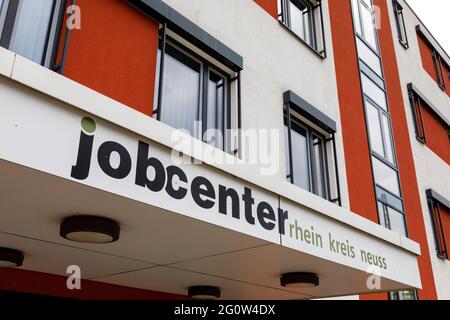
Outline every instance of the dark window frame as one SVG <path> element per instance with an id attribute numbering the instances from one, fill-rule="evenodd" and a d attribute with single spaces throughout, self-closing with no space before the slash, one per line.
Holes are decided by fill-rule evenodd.
<path id="1" fill-rule="evenodd" d="M 279 11 L 278 20 L 282 26 L 303 43 L 316 54 L 323 59 L 327 59 L 327 54 L 325 40 L 325 33 L 324 28 L 323 17 L 322 0 L 316 0 L 317 4 L 313 4 L 310 0 L 280 0 L 280 6 Z M 309 7 L 311 12 L 309 22 L 310 28 L 310 38 L 312 41 L 312 45 L 292 30 L 291 25 L 290 7 L 290 3 L 300 8 L 300 3 L 302 3 Z M 319 37 L 321 38 L 322 48 L 319 48 Z M 318 25 L 316 15 L 317 11 L 320 22 Z M 317 26 L 320 26 L 320 31 L 318 30 Z"/>
<path id="2" fill-rule="evenodd" d="M 307 190 L 328 200 L 330 199 L 330 183 L 329 177 L 328 162 L 327 160 L 328 156 L 325 144 L 326 144 L 326 139 L 323 134 L 304 123 L 299 119 L 292 115 L 291 116 L 291 122 L 289 127 L 288 120 L 289 116 L 285 115 L 285 124 L 289 130 L 295 131 L 306 137 L 306 145 L 308 168 L 308 182 L 310 183 Z M 318 161 L 316 158 L 314 151 L 314 136 L 321 141 L 322 145 L 320 149 L 322 159 Z M 287 176 L 291 183 L 295 185 L 295 178 L 292 167 L 291 167 Z M 319 188 L 318 186 L 320 182 L 317 180 L 320 175 L 322 181 L 321 182 L 324 187 L 325 195 L 319 194 Z M 321 169 L 321 174 L 319 175 L 316 171 L 315 165 L 319 161 Z M 292 151 L 289 153 L 290 162 L 295 161 L 292 158 Z M 290 145 L 289 149 L 292 150 L 292 139 L 290 138 Z M 304 132 L 305 134 L 301 133 L 300 130 Z"/>
<path id="3" fill-rule="evenodd" d="M 422 113 L 422 108 L 425 108 L 429 111 L 443 124 L 447 127 L 449 140 L 450 138 L 450 124 L 445 119 L 445 118 L 433 104 L 422 94 L 420 90 L 411 83 L 407 85 L 408 94 L 410 102 L 413 119 L 416 138 L 419 142 L 423 144 L 427 144 L 427 137 L 424 123 Z"/>
<path id="4" fill-rule="evenodd" d="M 438 52 L 434 49 L 432 55 L 435 72 L 437 79 L 437 83 L 441 90 L 445 91 L 446 87 L 444 76 L 442 68 L 442 64 L 441 57 Z"/>
<path id="5" fill-rule="evenodd" d="M 408 39 L 404 16 L 403 13 L 403 9 L 402 5 L 397 1 L 399 0 L 393 0 L 393 4 L 395 19 L 396 24 L 397 28 L 398 36 L 399 43 L 406 49 L 410 48 L 409 47 L 409 44 Z M 403 38 L 403 34 L 405 38 L 404 40 Z"/>
<path id="6" fill-rule="evenodd" d="M 427 200 L 432 222 L 434 236 L 437 254 L 438 258 L 445 260 L 449 260 L 449 254 L 445 236 L 446 231 L 450 232 L 449 230 L 445 230 L 442 223 L 441 212 L 441 206 L 443 206 L 450 210 L 450 202 L 432 189 L 426 190 Z"/>
<path id="7" fill-rule="evenodd" d="M 227 130 L 231 129 L 231 87 L 233 82 L 237 81 L 238 87 L 238 128 L 235 129 L 240 129 L 241 125 L 240 120 L 240 72 L 237 77 L 231 77 L 227 72 L 219 70 L 221 69 L 188 48 L 175 39 L 167 35 L 163 25 L 160 33 L 158 49 L 160 53 L 160 60 L 156 70 L 159 75 L 159 79 L 155 79 L 158 90 L 156 92 L 157 103 L 154 105 L 152 118 L 154 117 L 161 122 L 161 112 L 164 108 L 162 99 L 164 78 L 164 58 L 167 54 L 168 49 L 175 51 L 182 55 L 194 60 L 201 65 L 199 73 L 200 79 L 199 101 L 197 121 L 201 121 L 202 126 L 200 136 L 193 137 L 199 139 L 205 143 L 216 147 L 214 145 L 205 140 L 205 133 L 208 128 L 208 117 L 207 113 L 208 109 L 208 81 L 211 72 L 224 78 L 225 93 L 223 98 L 227 102 L 223 104 L 223 116 L 222 120 L 223 124 L 224 132 L 222 132 L 222 146 L 221 150 L 235 155 L 239 153 L 240 147 L 240 138 L 238 138 L 238 145 L 236 150 L 230 150 L 230 138 L 227 134 Z"/>
<path id="8" fill-rule="evenodd" d="M 363 16 L 361 12 L 361 6 L 363 6 L 367 9 L 373 14 L 374 10 L 373 8 L 368 7 L 366 3 L 362 0 L 356 0 L 357 4 L 358 19 L 360 23 L 361 34 L 358 33 L 355 27 L 355 35 L 373 52 L 379 57 L 380 57 L 380 46 L 377 32 L 374 33 L 376 33 L 375 42 L 375 47 L 366 40 L 365 35 L 365 26 L 363 22 Z M 353 22 L 354 24 L 354 20 L 353 18 Z M 353 12 L 352 15 L 353 17 Z"/>
<path id="9" fill-rule="evenodd" d="M 55 71 L 59 68 L 56 63 L 59 46 L 59 41 L 61 34 L 65 11 L 67 4 L 67 0 L 53 0 L 50 19 L 48 24 L 46 37 L 41 60 L 39 63 L 43 66 Z M 2 10 L 6 10 L 4 23 L 1 29 L 0 40 L 0 46 L 9 49 L 11 44 L 12 35 L 14 30 L 17 16 L 21 0 L 5 0 L 2 4 Z"/>
<path id="10" fill-rule="evenodd" d="M 291 183 L 295 184 L 295 177 L 293 173 L 292 130 L 295 130 L 294 126 L 306 132 L 308 169 L 309 181 L 309 191 L 319 196 L 318 193 L 317 175 L 314 171 L 314 167 L 315 161 L 313 137 L 317 137 L 321 142 L 321 150 L 322 158 L 320 164 L 322 171 L 322 183 L 325 193 L 325 200 L 342 205 L 336 147 L 335 137 L 336 127 L 335 122 L 322 113 L 317 109 L 291 91 L 284 92 L 283 118 L 284 124 L 288 131 L 287 143 L 288 149 L 286 155 L 288 158 L 288 173 L 286 177 Z M 333 150 L 335 183 L 336 183 L 336 197 L 332 197 L 331 187 L 330 160 L 330 155 L 327 148 L 331 142 L 331 149 Z M 318 127 L 329 135 L 329 138 L 324 134 L 301 119 L 304 118 Z"/>

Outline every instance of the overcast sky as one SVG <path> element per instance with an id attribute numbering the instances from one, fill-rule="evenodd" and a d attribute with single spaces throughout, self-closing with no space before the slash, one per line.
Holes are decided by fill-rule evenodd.
<path id="1" fill-rule="evenodd" d="M 450 54 L 450 0 L 406 0 L 425 25 L 430 31 L 447 53 Z"/>

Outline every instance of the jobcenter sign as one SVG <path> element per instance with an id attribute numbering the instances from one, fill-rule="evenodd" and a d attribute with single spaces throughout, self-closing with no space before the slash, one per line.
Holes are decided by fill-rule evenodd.
<path id="1" fill-rule="evenodd" d="M 172 156 L 172 150 L 158 143 L 137 135 L 123 128 L 43 95 L 33 94 L 19 86 L 3 86 L 0 82 L 0 94 L 3 100 L 0 110 L 0 135 L 9 139 L 0 139 L 0 158 L 26 166 L 167 210 L 171 214 L 178 214 L 232 230 L 359 270 L 372 270 L 376 267 L 381 276 L 413 286 L 420 286 L 416 257 L 412 253 L 303 206 L 300 199 L 293 201 L 205 164 L 176 163 Z"/>

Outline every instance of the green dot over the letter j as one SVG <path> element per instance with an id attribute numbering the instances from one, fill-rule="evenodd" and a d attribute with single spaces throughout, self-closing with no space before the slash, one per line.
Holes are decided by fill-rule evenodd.
<path id="1" fill-rule="evenodd" d="M 84 117 L 81 121 L 81 125 L 83 130 L 87 133 L 92 133 L 96 130 L 96 126 L 95 122 L 92 118 L 88 117 Z"/>

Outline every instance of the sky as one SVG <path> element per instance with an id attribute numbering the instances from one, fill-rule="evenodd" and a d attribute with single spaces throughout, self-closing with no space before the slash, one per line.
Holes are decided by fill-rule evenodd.
<path id="1" fill-rule="evenodd" d="M 431 33 L 450 56 L 450 0 L 405 0 L 412 8 Z"/>

